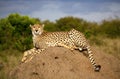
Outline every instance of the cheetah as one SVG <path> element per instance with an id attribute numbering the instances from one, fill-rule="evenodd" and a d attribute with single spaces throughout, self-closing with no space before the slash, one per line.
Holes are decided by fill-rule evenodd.
<path id="1" fill-rule="evenodd" d="M 77 49 L 81 52 L 83 51 L 87 51 L 88 57 L 93 66 L 95 71 L 100 71 L 101 67 L 101 65 L 97 65 L 95 62 L 95 59 L 93 57 L 92 50 L 91 52 L 90 46 L 85 37 L 82 33 L 74 29 L 71 30 L 66 32 L 44 32 L 44 23 L 43 25 L 37 24 L 33 24 L 35 25 L 30 25 L 32 31 L 33 37 L 33 44 L 36 49 L 41 49 L 43 50 L 49 47 L 61 46 L 67 48 L 71 50 Z"/>

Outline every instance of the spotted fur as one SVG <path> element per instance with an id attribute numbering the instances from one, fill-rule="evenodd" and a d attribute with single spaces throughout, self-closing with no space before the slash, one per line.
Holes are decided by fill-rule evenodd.
<path id="1" fill-rule="evenodd" d="M 95 71 L 99 71 L 101 67 L 101 66 L 96 64 L 95 61 L 95 59 L 93 57 L 92 51 L 89 44 L 86 39 L 84 35 L 80 32 L 74 29 L 73 29 L 69 32 L 69 36 L 70 38 L 73 42 L 76 47 L 79 47 L 77 48 L 81 51 L 85 51 L 83 50 L 87 51 L 87 52 L 89 59 L 93 66 Z"/>
<path id="2" fill-rule="evenodd" d="M 71 49 L 72 50 L 77 49 L 81 51 L 87 51 L 87 52 L 89 59 L 93 66 L 95 71 L 99 71 L 101 67 L 101 66 L 96 64 L 95 61 L 95 59 L 93 57 L 92 50 L 91 52 L 90 46 L 85 37 L 82 33 L 74 29 L 71 30 L 67 32 L 44 32 L 44 25 L 34 24 L 36 25 L 30 26 L 32 31 L 33 37 L 33 44 L 36 49 L 45 49 L 49 47 L 60 46 Z"/>
<path id="3" fill-rule="evenodd" d="M 25 63 L 31 60 L 34 56 L 35 55 L 40 53 L 44 50 L 43 49 L 39 49 L 33 48 L 32 49 L 25 51 L 23 57 L 21 61 L 21 63 Z"/>

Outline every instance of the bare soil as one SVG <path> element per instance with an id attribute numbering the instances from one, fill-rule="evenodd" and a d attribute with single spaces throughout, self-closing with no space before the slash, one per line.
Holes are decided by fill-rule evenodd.
<path id="1" fill-rule="evenodd" d="M 23 63 L 19 65 L 10 72 L 10 77 L 16 79 L 120 79 L 120 63 L 119 59 L 118 59 L 113 56 L 109 54 L 104 53 L 104 52 L 93 50 L 94 55 L 94 59 L 95 57 L 97 63 L 99 63 L 102 67 L 100 72 L 95 72 L 88 58 L 82 54 L 83 53 L 76 50 L 71 51 L 71 50 L 61 47 L 51 47 L 47 49 L 34 57 L 30 62 L 24 63 Z"/>

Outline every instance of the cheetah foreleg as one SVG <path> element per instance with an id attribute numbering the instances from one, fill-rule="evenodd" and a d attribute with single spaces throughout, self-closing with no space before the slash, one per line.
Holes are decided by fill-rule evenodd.
<path id="1" fill-rule="evenodd" d="M 21 61 L 23 63 L 25 63 L 31 60 L 34 56 L 35 55 L 40 53 L 45 49 L 38 49 L 35 48 L 31 49 L 27 51 L 25 51 L 23 57 Z"/>

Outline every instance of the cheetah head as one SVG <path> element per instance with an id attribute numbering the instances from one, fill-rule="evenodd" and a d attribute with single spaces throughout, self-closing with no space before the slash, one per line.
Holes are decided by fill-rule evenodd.
<path id="1" fill-rule="evenodd" d="M 30 25 L 32 32 L 33 36 L 41 35 L 43 33 L 44 25 L 45 24 L 39 25 L 41 24 L 33 24 L 35 25 Z"/>

